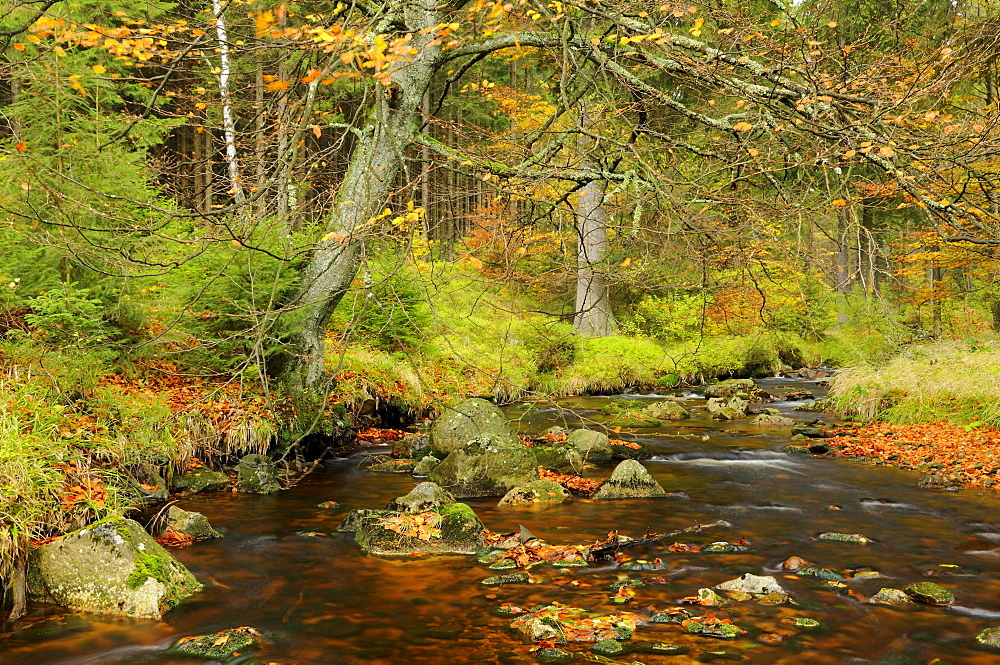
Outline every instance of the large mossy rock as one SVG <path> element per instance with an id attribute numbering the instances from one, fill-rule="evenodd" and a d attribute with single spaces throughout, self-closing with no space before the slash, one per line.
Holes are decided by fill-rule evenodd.
<path id="1" fill-rule="evenodd" d="M 643 498 L 656 498 L 669 496 L 659 484 L 637 460 L 625 460 L 616 467 L 610 478 L 601 485 L 593 497 L 596 500 L 609 500 Z"/>
<path id="2" fill-rule="evenodd" d="M 202 586 L 188 570 L 160 545 L 135 521 L 113 515 L 33 550 L 30 556 L 28 581 L 29 593 L 36 599 L 61 605 L 76 611 L 141 618 L 159 619 L 166 611 L 200 590 Z"/>
<path id="3" fill-rule="evenodd" d="M 498 507 L 514 507 L 518 508 L 551 505 L 571 501 L 573 497 L 567 490 L 555 482 L 546 480 L 539 480 L 522 487 L 516 487 L 509 491 L 498 503 Z"/>
<path id="4" fill-rule="evenodd" d="M 492 496 L 503 496 L 512 488 L 530 483 L 539 479 L 537 458 L 531 448 L 524 446 L 519 440 L 515 442 L 484 436 L 469 441 L 463 448 L 453 451 L 427 475 L 430 481 L 446 489 L 458 498 Z"/>
<path id="5" fill-rule="evenodd" d="M 567 437 L 567 445 L 571 446 L 579 452 L 585 462 L 600 464 L 610 462 L 613 457 L 613 450 L 608 436 L 601 432 L 585 429 L 578 429 L 571 432 Z"/>
<path id="6" fill-rule="evenodd" d="M 436 456 L 444 456 L 461 449 L 470 441 L 480 437 L 489 436 L 512 445 L 521 443 L 507 419 L 497 406 L 483 399 L 473 398 L 468 399 L 453 407 L 448 407 L 433 424 L 430 431 L 430 451 Z"/>
<path id="7" fill-rule="evenodd" d="M 173 476 L 171 484 L 171 489 L 176 492 L 186 492 L 193 493 L 219 491 L 227 489 L 230 483 L 229 477 L 222 473 L 205 469 L 200 469 Z"/>
<path id="8" fill-rule="evenodd" d="M 241 493 L 264 494 L 276 492 L 281 489 L 277 479 L 277 470 L 273 461 L 267 455 L 250 454 L 243 457 L 236 466 L 237 476 L 237 488 Z"/>
<path id="9" fill-rule="evenodd" d="M 532 448 L 537 461 L 537 465 L 546 469 L 566 473 L 579 473 L 583 470 L 584 460 L 580 452 L 575 447 L 565 444 L 537 445 Z"/>
<path id="10" fill-rule="evenodd" d="M 474 554 L 486 545 L 486 527 L 468 505 L 461 503 L 451 503 L 434 510 L 421 513 L 402 513 L 391 511 L 373 511 L 368 516 L 358 520 L 355 531 L 355 540 L 365 553 L 384 556 L 407 555 L 416 552 L 435 554 Z"/>
<path id="11" fill-rule="evenodd" d="M 642 409 L 641 413 L 651 418 L 666 421 L 674 421 L 686 419 L 690 417 L 689 412 L 679 403 L 670 399 L 651 403 Z"/>
<path id="12" fill-rule="evenodd" d="M 703 393 L 706 398 L 728 398 L 738 394 L 743 394 L 752 395 L 758 392 L 758 388 L 752 379 L 730 379 L 711 385 L 706 386 Z"/>
<path id="13" fill-rule="evenodd" d="M 436 510 L 445 505 L 455 503 L 455 497 L 449 492 L 432 482 L 422 482 L 406 495 L 393 499 L 387 506 L 387 510 L 406 513 L 418 513 Z"/>
<path id="14" fill-rule="evenodd" d="M 212 527 L 207 518 L 201 513 L 183 510 L 175 505 L 171 505 L 167 513 L 166 528 L 189 536 L 195 540 L 201 540 L 224 537 L 223 535 Z"/>

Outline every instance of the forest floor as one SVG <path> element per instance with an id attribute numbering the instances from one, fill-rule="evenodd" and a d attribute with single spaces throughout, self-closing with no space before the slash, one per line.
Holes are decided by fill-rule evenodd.
<path id="1" fill-rule="evenodd" d="M 832 455 L 859 459 L 901 468 L 920 471 L 939 477 L 941 481 L 928 483 L 933 486 L 965 484 L 984 487 L 996 487 L 1000 465 L 1000 430 L 956 425 L 942 421 L 934 423 L 899 425 L 878 422 L 861 425 L 847 425 L 835 431 L 836 437 L 829 441 L 833 447 Z"/>

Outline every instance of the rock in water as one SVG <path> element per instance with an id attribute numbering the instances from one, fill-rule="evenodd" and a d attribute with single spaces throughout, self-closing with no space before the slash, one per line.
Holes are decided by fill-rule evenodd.
<path id="1" fill-rule="evenodd" d="M 982 630 L 975 638 L 980 645 L 996 649 L 1000 649 L 1000 627 L 993 627 Z"/>
<path id="2" fill-rule="evenodd" d="M 740 577 L 717 585 L 715 588 L 726 591 L 736 591 L 754 594 L 786 593 L 774 577 L 770 576 L 758 576 L 748 573 Z"/>
<path id="3" fill-rule="evenodd" d="M 666 497 L 668 495 L 659 484 L 640 463 L 634 460 L 625 460 L 617 466 L 608 480 L 600 486 L 593 498 L 599 500 L 612 500 L 621 499 Z"/>
<path id="4" fill-rule="evenodd" d="M 113 515 L 31 551 L 28 580 L 29 592 L 36 599 L 61 605 L 77 611 L 141 618 L 161 618 L 164 612 L 201 590 L 202 586 L 188 570 L 160 545 L 135 521 Z"/>
<path id="5" fill-rule="evenodd" d="M 557 444 L 553 445 L 537 445 L 532 448 L 536 458 L 538 466 L 562 473 L 579 473 L 583 471 L 584 461 L 582 455 L 576 448 L 566 444 Z"/>
<path id="6" fill-rule="evenodd" d="M 573 500 L 570 494 L 565 488 L 552 481 L 540 480 L 524 486 L 512 488 L 498 503 L 498 507 L 520 507 L 541 506 L 561 503 Z"/>
<path id="7" fill-rule="evenodd" d="M 355 540 L 364 553 L 378 555 L 406 555 L 416 552 L 423 552 L 431 554 L 473 554 L 486 545 L 486 527 L 468 505 L 461 503 L 451 503 L 432 511 L 412 514 L 389 511 L 372 511 L 368 516 L 357 521 Z"/>
<path id="8" fill-rule="evenodd" d="M 758 389 L 755 383 L 752 379 L 731 379 L 707 386 L 704 390 L 704 396 L 707 398 L 727 398 L 742 393 L 752 395 L 756 393 Z"/>
<path id="9" fill-rule="evenodd" d="M 940 585 L 930 582 L 920 582 L 908 585 L 904 590 L 906 594 L 915 600 L 929 604 L 938 605 L 947 605 L 952 604 L 955 600 L 955 596 L 949 591 Z"/>
<path id="10" fill-rule="evenodd" d="M 519 440 L 515 444 L 488 435 L 471 440 L 462 448 L 452 452 L 427 475 L 429 480 L 447 489 L 458 498 L 492 496 L 502 496 L 515 487 L 526 485 L 539 479 L 537 459 L 531 449 L 523 445 Z"/>
<path id="11" fill-rule="evenodd" d="M 436 510 L 442 506 L 455 503 L 456 499 L 453 495 L 434 483 L 430 482 L 421 482 L 411 492 L 404 496 L 396 498 L 389 502 L 387 509 L 391 511 L 407 513 L 420 513 L 432 510 Z"/>
<path id="12" fill-rule="evenodd" d="M 264 494 L 276 492 L 281 489 L 277 479 L 277 470 L 272 460 L 265 455 L 255 454 L 250 454 L 243 457 L 236 466 L 237 476 L 237 486 L 239 491 L 245 493 Z"/>
<path id="13" fill-rule="evenodd" d="M 682 406 L 673 400 L 668 399 L 651 403 L 642 409 L 641 413 L 655 419 L 667 421 L 675 421 L 689 418 L 691 414 Z"/>
<path id="14" fill-rule="evenodd" d="M 613 450 L 607 435 L 599 431 L 584 429 L 576 429 L 567 436 L 567 444 L 576 449 L 586 462 L 598 464 L 610 462 L 613 456 Z"/>
<path id="15" fill-rule="evenodd" d="M 757 416 L 752 422 L 751 424 L 767 426 L 792 426 L 796 423 L 794 420 L 780 415 L 766 413 Z"/>
<path id="16" fill-rule="evenodd" d="M 166 528 L 189 536 L 195 540 L 220 538 L 224 536 L 212 527 L 206 517 L 201 513 L 183 510 L 175 505 L 171 505 L 167 513 Z"/>
<path id="17" fill-rule="evenodd" d="M 892 588 L 882 588 L 873 596 L 867 601 L 872 604 L 878 604 L 894 606 L 901 606 L 912 605 L 913 602 L 906 593 L 901 590 Z"/>
<path id="18" fill-rule="evenodd" d="M 256 646 L 260 633 L 252 628 L 243 627 L 228 630 L 213 634 L 187 638 L 177 641 L 168 651 L 170 652 L 203 658 L 226 663 L 239 653 Z"/>
<path id="19" fill-rule="evenodd" d="M 504 415 L 498 407 L 483 399 L 473 398 L 464 401 L 454 407 L 447 407 L 431 427 L 430 436 L 430 450 L 435 454 L 444 456 L 461 449 L 470 441 L 479 437 L 490 436 L 510 445 L 521 445 L 520 441 Z"/>

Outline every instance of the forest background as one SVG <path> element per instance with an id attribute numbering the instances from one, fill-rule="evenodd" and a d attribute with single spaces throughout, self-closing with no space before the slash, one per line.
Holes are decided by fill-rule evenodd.
<path id="1" fill-rule="evenodd" d="M 679 385 L 732 376 L 766 376 L 804 366 L 885 366 L 840 390 L 844 407 L 903 420 L 949 418 L 974 426 L 1000 424 L 995 333 L 1000 327 L 998 156 L 1000 4 L 992 0 L 803 1 L 473 0 L 469 2 L 229 0 L 133 3 L 114 0 L 16 0 L 0 16 L 0 242 L 5 260 L 0 268 L 0 508 L 0 575 L 13 590 L 29 542 L 136 503 L 146 486 L 192 464 L 221 464 L 247 452 L 267 452 L 301 469 L 360 424 L 412 422 L 465 395 L 487 395 L 499 402 Z"/>

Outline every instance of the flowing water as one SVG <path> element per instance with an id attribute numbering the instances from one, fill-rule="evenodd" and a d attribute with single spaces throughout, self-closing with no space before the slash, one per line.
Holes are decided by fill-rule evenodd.
<path id="1" fill-rule="evenodd" d="M 667 571 L 629 574 L 613 565 L 560 571 L 544 565 L 531 570 L 540 583 L 528 586 L 483 587 L 478 582 L 493 573 L 470 557 L 379 558 L 362 555 L 350 535 L 333 532 L 342 517 L 352 508 L 380 507 L 413 487 L 410 476 L 366 473 L 360 455 L 337 461 L 292 489 L 273 496 L 214 494 L 181 500 L 181 507 L 203 512 L 227 537 L 176 551 L 176 555 L 206 584 L 206 590 L 156 622 L 69 616 L 58 608 L 37 608 L 20 631 L 0 638 L 0 664 L 13 665 L 146 663 L 160 665 L 205 662 L 164 652 L 177 638 L 251 625 L 268 636 L 257 655 L 264 662 L 307 664 L 392 664 L 532 663 L 530 650 L 492 610 L 504 601 L 530 605 L 555 601 L 610 613 L 623 608 L 610 602 L 607 585 L 625 577 L 662 577 L 660 583 L 639 589 L 628 611 L 664 610 L 703 587 L 713 586 L 746 571 L 777 576 L 799 605 L 772 608 L 745 601 L 717 611 L 737 624 L 788 635 L 784 644 L 768 647 L 747 637 L 728 641 L 685 634 L 677 625 L 645 625 L 636 632 L 636 639 L 672 642 L 691 647 L 685 656 L 631 655 L 623 662 L 694 663 L 706 652 L 726 650 L 748 663 L 931 663 L 936 657 L 954 664 L 998 664 L 1000 656 L 973 649 L 973 636 L 1000 621 L 1000 518 L 996 493 L 972 490 L 950 493 L 916 489 L 917 473 L 779 452 L 788 438 L 744 422 L 720 423 L 700 417 L 652 430 L 636 430 L 619 435 L 649 443 L 656 455 L 644 464 L 674 498 L 602 503 L 584 499 L 542 510 L 497 510 L 494 500 L 467 500 L 493 531 L 510 532 L 522 525 L 554 544 L 590 543 L 615 529 L 634 536 L 723 519 L 733 525 L 680 537 L 688 544 L 747 538 L 753 549 L 743 554 L 672 554 L 657 546 L 633 555 L 663 558 Z M 598 411 L 610 398 L 582 397 L 541 405 L 515 405 L 507 410 L 523 431 L 537 432 L 551 426 L 601 423 Z M 955 606 L 898 609 L 859 602 L 881 589 L 926 580 L 937 581 L 958 596 Z M 793 554 L 839 570 L 867 566 L 879 571 L 883 579 L 850 581 L 842 592 L 817 588 L 815 580 L 784 576 L 779 563 Z M 866 534 L 877 541 L 866 545 L 815 540 L 824 530 Z M 811 617 L 825 624 L 825 630 L 803 633 L 780 620 L 788 616 Z M 763 387 L 776 393 L 814 387 L 806 382 L 763 380 Z M 316 505 L 329 499 L 342 503 L 343 510 L 323 510 Z M 793 403 L 774 405 L 803 421 L 815 416 L 789 411 Z M 555 585 L 553 579 L 574 577 L 580 585 Z M 609 475 L 611 465 L 588 473 L 597 479 Z M 329 537 L 303 537 L 302 532 L 330 533 Z"/>

